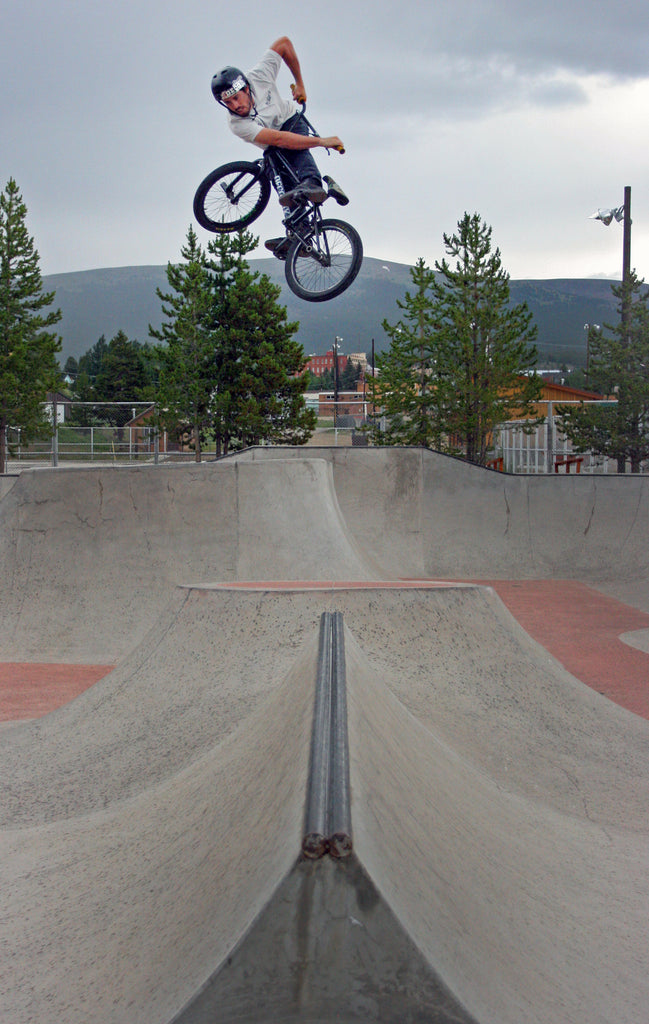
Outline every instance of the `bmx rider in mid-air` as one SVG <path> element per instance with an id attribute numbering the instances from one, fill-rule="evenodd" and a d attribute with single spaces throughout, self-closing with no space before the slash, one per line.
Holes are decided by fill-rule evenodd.
<path id="1" fill-rule="evenodd" d="M 280 197 L 280 204 L 289 208 L 304 199 L 321 204 L 330 194 L 342 205 L 347 204 L 347 198 L 342 190 L 331 178 L 327 178 L 328 190 L 324 188 L 321 176 L 310 150 L 318 147 L 345 151 L 342 142 L 337 136 L 321 137 L 311 134 L 297 106 L 306 102 L 306 92 L 297 55 L 293 43 L 284 35 L 273 43 L 254 67 L 245 73 L 235 67 L 227 66 L 212 77 L 212 91 L 215 99 L 229 110 L 229 127 L 237 136 L 263 149 L 270 147 L 281 149 L 284 157 L 290 164 L 298 179 L 298 184 Z M 295 79 L 291 87 L 292 99 L 282 99 L 275 81 L 284 62 Z M 289 245 L 289 238 L 282 237 L 265 241 L 265 247 L 282 259 Z"/>

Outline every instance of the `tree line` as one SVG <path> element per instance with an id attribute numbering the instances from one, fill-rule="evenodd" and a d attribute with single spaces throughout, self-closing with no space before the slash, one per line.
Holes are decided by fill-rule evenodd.
<path id="1" fill-rule="evenodd" d="M 264 274 L 252 273 L 245 258 L 257 242 L 248 232 L 215 236 L 204 250 L 190 226 L 179 262 L 167 264 L 168 291 L 157 290 L 164 314 L 160 329 L 149 328 L 151 341 L 141 344 L 119 331 L 113 339 L 102 337 L 77 361 L 69 358 L 64 367 L 77 403 L 104 403 L 152 402 L 158 425 L 193 447 L 197 461 L 208 438 L 215 443 L 217 455 L 262 442 L 304 445 L 315 428 L 316 414 L 305 407 L 304 392 L 310 385 L 303 348 L 295 339 L 299 323 L 288 323 L 286 309 L 278 303 L 280 291 Z M 377 444 L 424 445 L 485 466 L 494 427 L 509 419 L 523 419 L 532 430 L 541 384 L 536 372 L 536 330 L 526 304 L 513 307 L 499 249 L 493 249 L 491 228 L 476 214 L 465 214 L 454 233 L 443 236 L 445 255 L 431 270 L 421 258 L 411 270 L 412 288 L 398 304 L 399 319 L 383 324 L 390 343 L 368 382 L 369 400 L 380 413 L 366 427 Z M 54 294 L 43 292 L 38 253 L 26 226 L 26 208 L 14 178 L 0 196 L 0 472 L 6 471 L 7 427 L 20 426 L 23 443 L 52 430 L 42 407 L 47 392 L 62 384 L 57 357 L 62 342 L 53 329 L 62 315 L 53 308 Z M 617 459 L 619 472 L 638 472 L 649 455 L 649 293 L 634 271 L 615 291 L 621 322 L 591 331 L 588 385 L 617 400 L 606 405 L 561 408 L 561 423 L 577 451 L 589 451 Z M 132 411 L 104 405 L 103 420 L 122 426 Z M 350 386 L 359 369 L 350 365 L 339 381 L 341 391 Z M 79 424 L 89 419 L 88 407 L 79 404 L 72 413 Z"/>

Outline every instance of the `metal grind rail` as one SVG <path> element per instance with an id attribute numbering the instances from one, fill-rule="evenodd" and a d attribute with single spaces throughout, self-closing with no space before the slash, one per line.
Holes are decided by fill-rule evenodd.
<path id="1" fill-rule="evenodd" d="M 348 857 L 352 851 L 351 807 L 349 773 L 349 751 L 347 725 L 346 680 L 343 615 L 338 612 L 324 612 L 320 621 L 320 633 L 309 772 L 302 851 L 307 858 L 316 859 L 328 854 L 337 858 Z"/>

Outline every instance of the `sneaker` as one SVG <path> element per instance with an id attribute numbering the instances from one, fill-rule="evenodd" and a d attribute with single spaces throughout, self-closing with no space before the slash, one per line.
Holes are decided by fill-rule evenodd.
<path id="1" fill-rule="evenodd" d="M 303 182 L 291 190 L 285 193 L 279 200 L 280 205 L 291 207 L 305 201 L 307 201 L 317 204 L 324 202 L 328 194 L 321 184 L 314 182 Z"/>
<path id="2" fill-rule="evenodd" d="M 337 184 L 333 178 L 325 174 L 323 179 L 326 183 L 328 187 L 328 196 L 333 197 L 339 205 L 345 206 L 349 203 L 349 199 L 339 185 Z"/>
<path id="3" fill-rule="evenodd" d="M 285 259 L 290 245 L 290 239 L 283 235 L 282 237 L 270 239 L 264 243 L 266 248 L 275 256 L 280 259 Z"/>

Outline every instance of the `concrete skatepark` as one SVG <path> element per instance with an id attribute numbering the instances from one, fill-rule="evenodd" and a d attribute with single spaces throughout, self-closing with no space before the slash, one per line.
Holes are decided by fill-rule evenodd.
<path id="1" fill-rule="evenodd" d="M 510 477 L 417 449 L 258 449 L 205 465 L 39 470 L 0 479 L 0 662 L 16 664 L 115 666 L 74 700 L 39 718 L 5 723 L 0 730 L 3 795 L 0 808 L 0 1020 L 9 1024 L 151 1024 L 272 1021 L 478 1022 L 482 1024 L 639 1024 L 649 1007 L 649 823 L 649 720 L 604 697 L 530 635 L 498 596 L 498 582 L 570 584 L 617 615 L 611 652 L 622 672 L 623 650 L 649 669 L 649 483 L 644 477 Z M 306 859 L 301 855 L 323 613 L 342 616 L 353 848 L 350 857 Z M 544 609 L 548 619 L 561 617 L 559 597 Z M 588 650 L 586 632 L 572 646 Z"/>

